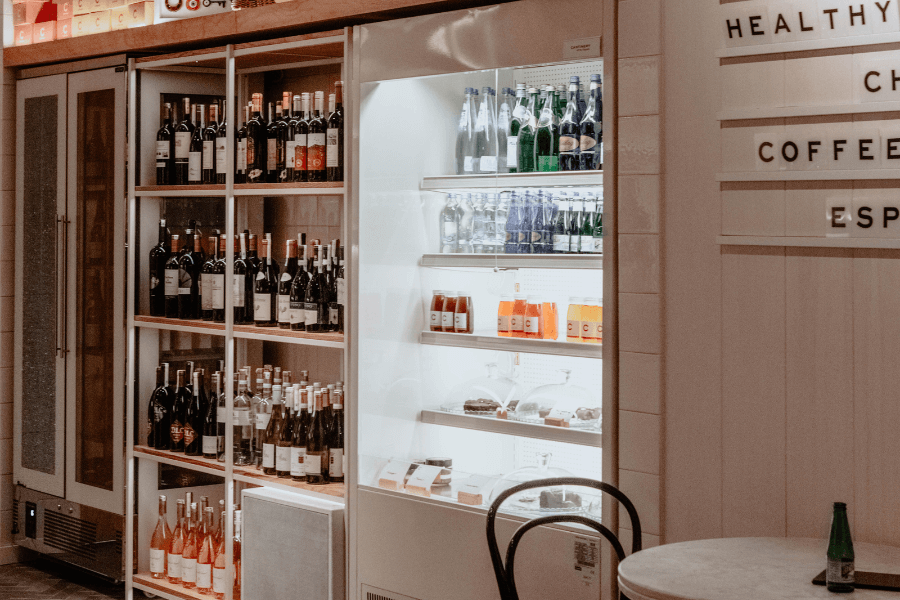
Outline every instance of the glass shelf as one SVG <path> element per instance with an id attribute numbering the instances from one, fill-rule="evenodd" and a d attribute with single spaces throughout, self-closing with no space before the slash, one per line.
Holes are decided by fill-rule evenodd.
<path id="1" fill-rule="evenodd" d="M 563 172 L 527 173 L 464 175 L 432 176 L 422 178 L 421 190 L 434 191 L 447 191 L 471 189 L 507 189 L 533 187 L 540 188 L 573 186 L 603 188 L 603 171 L 582 171 Z"/>
<path id="2" fill-rule="evenodd" d="M 423 254 L 421 261 L 421 267 L 446 267 L 516 269 L 534 268 L 539 269 L 602 269 L 603 263 L 602 254 L 535 254 L 531 255 L 509 254 Z"/>
<path id="3" fill-rule="evenodd" d="M 425 423 L 529 438 L 570 443 L 595 447 L 602 447 L 602 435 L 600 430 L 581 429 L 558 427 L 512 420 L 453 413 L 437 410 L 422 410 L 421 415 L 421 421 Z"/>
<path id="4" fill-rule="evenodd" d="M 464 334 L 424 331 L 420 335 L 420 343 L 430 345 L 470 348 L 500 351 L 517 352 L 602 359 L 602 344 L 597 344 L 562 342 L 553 340 L 500 337 L 495 335 L 479 334 Z"/>
<path id="5" fill-rule="evenodd" d="M 344 335 L 340 333 L 309 333 L 282 329 L 275 327 L 257 327 L 253 325 L 234 325 L 234 337 L 262 341 L 269 341 L 340 349 L 344 347 Z M 211 335 L 219 335 L 224 336 L 226 332 L 225 324 L 221 323 L 199 320 L 185 320 L 161 317 L 153 317 L 141 315 L 134 316 L 136 326 L 147 328 Z"/>

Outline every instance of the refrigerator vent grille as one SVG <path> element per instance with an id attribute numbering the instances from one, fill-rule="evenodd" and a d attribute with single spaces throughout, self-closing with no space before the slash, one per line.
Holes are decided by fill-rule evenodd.
<path id="1" fill-rule="evenodd" d="M 12 519 L 12 533 L 17 534 L 19 530 L 19 502 L 18 498 L 13 498 Z"/>
<path id="2" fill-rule="evenodd" d="M 407 596 L 373 587 L 365 584 L 362 585 L 362 590 L 365 595 L 365 600 L 417 600 L 417 599 Z"/>
<path id="3" fill-rule="evenodd" d="M 50 511 L 44 511 L 44 543 L 48 546 L 91 560 L 96 558 L 95 544 L 97 540 L 97 528 L 96 524 L 66 515 Z"/>

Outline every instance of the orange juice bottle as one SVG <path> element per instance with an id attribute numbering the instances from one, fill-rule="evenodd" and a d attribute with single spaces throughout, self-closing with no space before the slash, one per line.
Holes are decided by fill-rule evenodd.
<path id="1" fill-rule="evenodd" d="M 601 323 L 600 317 L 601 311 L 598 298 L 586 298 L 584 306 L 582 310 L 582 342 L 600 344 L 599 338 Z"/>
<path id="2" fill-rule="evenodd" d="M 544 325 L 542 311 L 542 299 L 538 296 L 528 296 L 526 306 L 524 329 L 524 337 L 532 339 L 539 339 L 543 337 L 543 329 Z"/>
<path id="3" fill-rule="evenodd" d="M 526 296 L 522 294 L 515 294 L 513 308 L 510 323 L 510 327 L 511 337 L 525 338 L 524 326 L 526 307 Z"/>
<path id="4" fill-rule="evenodd" d="M 546 339 L 556 340 L 558 337 L 558 316 L 555 302 L 544 302 L 542 306 L 542 311 L 544 323 L 544 331 L 543 338 Z"/>
<path id="5" fill-rule="evenodd" d="M 601 297 L 599 300 L 599 313 L 598 320 L 596 324 L 596 335 L 598 343 L 602 343 L 602 334 L 603 304 L 603 300 Z"/>
<path id="6" fill-rule="evenodd" d="M 503 337 L 511 337 L 511 323 L 510 323 L 513 310 L 513 299 L 512 295 L 502 295 L 499 305 L 498 312 L 498 336 Z"/>
<path id="7" fill-rule="evenodd" d="M 578 297 L 570 297 L 567 315 L 567 332 L 566 341 L 571 342 L 581 342 L 582 320 L 582 305 L 585 299 Z"/>

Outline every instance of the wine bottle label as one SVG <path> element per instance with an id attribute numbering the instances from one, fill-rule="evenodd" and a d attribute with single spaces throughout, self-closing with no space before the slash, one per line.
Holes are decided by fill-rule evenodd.
<path id="1" fill-rule="evenodd" d="M 584 210 L 587 212 L 595 212 L 596 210 L 596 202 L 590 201 L 585 201 L 584 204 Z"/>
<path id="2" fill-rule="evenodd" d="M 227 138 L 223 137 L 217 137 L 215 140 L 215 152 L 216 174 L 224 174 L 226 171 L 226 146 Z"/>
<path id="3" fill-rule="evenodd" d="M 250 410 L 246 408 L 240 409 L 236 407 L 233 411 L 233 424 L 236 426 L 250 426 Z"/>
<path id="4" fill-rule="evenodd" d="M 179 554 L 167 553 L 168 576 L 171 578 L 180 580 L 182 576 L 182 556 Z"/>
<path id="5" fill-rule="evenodd" d="M 307 326 L 314 325 L 318 325 L 318 305 L 315 303 L 305 303 L 305 307 L 304 311 L 305 317 L 304 319 Z"/>
<path id="6" fill-rule="evenodd" d="M 258 430 L 264 430 L 267 428 L 271 415 L 268 413 L 257 413 L 255 419 L 255 428 Z M 256 435 L 261 435 L 260 433 Z"/>
<path id="7" fill-rule="evenodd" d="M 213 436 L 204 435 L 202 438 L 202 452 L 205 454 L 217 454 L 218 440 L 217 436 Z"/>
<path id="8" fill-rule="evenodd" d="M 217 422 L 220 423 L 226 423 L 226 415 L 224 410 L 222 410 L 222 406 L 220 404 L 218 412 L 217 413 Z M 236 389 L 235 391 L 235 395 L 237 393 Z"/>
<path id="9" fill-rule="evenodd" d="M 296 140 L 294 156 L 294 168 L 298 171 L 305 171 L 308 167 L 308 158 L 307 135 L 295 135 Z"/>
<path id="10" fill-rule="evenodd" d="M 559 141 L 559 149 L 560 153 L 574 154 L 579 147 L 579 138 L 573 135 L 566 135 L 564 136 L 560 136 Z"/>
<path id="11" fill-rule="evenodd" d="M 261 270 L 257 272 L 256 276 L 256 280 L 266 280 L 266 276 L 265 271 Z"/>
<path id="12" fill-rule="evenodd" d="M 170 159 L 170 142 L 167 140 L 163 141 L 157 141 L 156 152 L 156 160 L 166 160 Z"/>
<path id="13" fill-rule="evenodd" d="M 285 148 L 285 164 L 286 168 L 291 169 L 295 168 L 295 155 L 296 141 L 290 139 L 286 141 Z"/>
<path id="14" fill-rule="evenodd" d="M 201 273 L 199 285 L 200 285 L 201 310 L 207 311 L 212 310 L 212 295 L 209 293 L 203 293 L 203 289 L 211 290 L 209 283 L 210 274 Z"/>
<path id="15" fill-rule="evenodd" d="M 340 305 L 347 305 L 347 282 L 345 278 L 341 277 L 336 279 L 337 299 L 337 303 Z"/>
<path id="16" fill-rule="evenodd" d="M 290 302 L 289 316 L 289 320 L 292 325 L 303 323 L 305 326 L 305 303 L 299 302 Z"/>
<path id="17" fill-rule="evenodd" d="M 343 458 L 343 448 L 329 448 L 329 475 L 332 477 L 343 477 L 344 473 Z"/>
<path id="18" fill-rule="evenodd" d="M 263 443 L 263 451 L 262 464 L 263 468 L 275 468 L 275 447 L 273 444 Z"/>
<path id="19" fill-rule="evenodd" d="M 211 140 L 209 141 L 204 141 L 202 149 L 202 168 L 205 170 L 210 170 L 214 168 L 215 146 L 215 141 Z"/>
<path id="20" fill-rule="evenodd" d="M 271 321 L 271 303 L 272 299 L 270 294 L 260 294 L 254 293 L 254 320 L 259 321 Z"/>
<path id="21" fill-rule="evenodd" d="M 190 152 L 188 159 L 188 181 L 193 182 L 200 182 L 201 180 L 202 152 Z"/>
<path id="22" fill-rule="evenodd" d="M 589 135 L 580 135 L 580 150 L 582 153 L 589 152 L 593 153 L 597 144 L 597 140 L 593 136 Z"/>
<path id="23" fill-rule="evenodd" d="M 322 453 L 306 453 L 304 464 L 306 474 L 320 475 L 322 471 Z"/>
<path id="24" fill-rule="evenodd" d="M 150 572 L 156 574 L 161 574 L 165 572 L 166 553 L 165 550 L 159 549 L 154 549 L 150 548 Z"/>
<path id="25" fill-rule="evenodd" d="M 191 559 L 182 557 L 182 581 L 186 583 L 196 583 L 197 577 L 197 559 L 195 558 Z"/>
<path id="26" fill-rule="evenodd" d="M 281 472 L 289 472 L 291 469 L 291 452 L 292 448 L 289 446 L 277 446 L 275 449 L 275 470 Z"/>
<path id="27" fill-rule="evenodd" d="M 211 292 L 205 295 L 211 297 L 211 310 L 221 310 L 225 308 L 224 287 L 225 274 L 213 274 L 209 276 L 208 281 L 209 286 L 204 288 L 205 289 Z"/>
<path id="28" fill-rule="evenodd" d="M 830 583 L 854 584 L 855 580 L 854 560 L 840 560 L 828 559 L 827 566 L 826 581 Z"/>
<path id="29" fill-rule="evenodd" d="M 553 235 L 553 248 L 554 252 L 561 253 L 566 253 L 569 251 L 570 241 L 570 236 L 566 235 Z"/>
<path id="30" fill-rule="evenodd" d="M 510 330 L 510 316 L 506 315 L 498 316 L 498 332 L 508 333 Z"/>
<path id="31" fill-rule="evenodd" d="M 286 282 L 291 280 L 292 278 L 290 273 L 288 272 L 283 272 L 280 277 L 280 282 Z"/>
<path id="32" fill-rule="evenodd" d="M 581 326 L 581 322 L 576 320 L 567 320 L 567 337 L 576 338 L 580 338 Z"/>
<path id="33" fill-rule="evenodd" d="M 202 589 L 210 589 L 212 586 L 212 565 L 207 563 L 208 564 L 197 564 L 197 572 L 196 587 Z"/>
<path id="34" fill-rule="evenodd" d="M 463 313 L 455 313 L 454 316 L 454 327 L 457 331 L 464 332 L 467 330 L 468 325 L 467 318 L 467 314 Z"/>
<path id="35" fill-rule="evenodd" d="M 593 253 L 602 254 L 602 247 L 603 245 L 602 240 L 603 240 L 602 236 L 597 236 L 595 235 L 593 239 Z"/>
<path id="36" fill-rule="evenodd" d="M 245 274 L 233 274 L 233 303 L 234 307 L 244 307 L 245 278 Z"/>
<path id="37" fill-rule="evenodd" d="M 279 294 L 277 297 L 277 321 L 280 323 L 290 323 L 290 295 Z"/>
<path id="38" fill-rule="evenodd" d="M 277 139 L 267 139 L 267 170 L 275 170 L 277 167 Z"/>
<path id="39" fill-rule="evenodd" d="M 539 331 L 539 327 L 540 323 L 538 317 L 534 316 L 529 316 L 524 318 L 524 326 L 523 328 L 524 332 L 529 333 L 537 334 Z"/>
<path id="40" fill-rule="evenodd" d="M 464 172 L 468 173 L 472 173 L 474 169 L 474 160 L 472 156 L 464 156 Z"/>
<path id="41" fill-rule="evenodd" d="M 307 169 L 311 171 L 320 171 L 325 169 L 325 133 L 308 135 L 307 158 Z"/>
<path id="42" fill-rule="evenodd" d="M 526 245 L 530 243 L 531 239 L 531 231 L 516 231 L 516 243 L 520 245 Z"/>
<path id="43" fill-rule="evenodd" d="M 517 143 L 518 141 L 516 136 L 509 136 L 507 139 L 507 159 L 506 166 L 513 169 L 517 167 Z"/>
<path id="44" fill-rule="evenodd" d="M 594 250 L 594 239 L 592 235 L 587 236 L 583 235 L 580 238 L 580 251 L 583 253 L 592 253 Z"/>
<path id="45" fill-rule="evenodd" d="M 170 437 L 173 443 L 177 444 L 181 442 L 184 438 L 184 427 L 179 421 L 175 420 L 170 426 Z"/>
<path id="46" fill-rule="evenodd" d="M 213 568 L 212 579 L 213 591 L 217 594 L 225 594 L 225 579 L 226 575 L 225 572 L 225 568 Z"/>
<path id="47" fill-rule="evenodd" d="M 237 168 L 238 172 L 242 173 L 247 170 L 247 144 L 246 139 L 238 140 L 237 157 Z"/>
<path id="48" fill-rule="evenodd" d="M 482 173 L 489 173 L 497 171 L 497 157 L 493 156 L 484 156 L 480 158 L 479 168 Z"/>
<path id="49" fill-rule="evenodd" d="M 191 445 L 198 437 L 197 433 L 190 424 L 186 424 L 183 428 L 183 434 L 185 446 Z"/>
<path id="50" fill-rule="evenodd" d="M 551 172 L 558 171 L 558 155 L 553 155 L 551 156 L 538 156 L 537 171 L 542 172 Z"/>
<path id="51" fill-rule="evenodd" d="M 510 331 L 515 332 L 524 332 L 524 317 L 521 315 L 512 315 L 510 318 Z"/>
<path id="52" fill-rule="evenodd" d="M 447 329 L 452 329 L 454 326 L 454 313 L 450 312 L 441 312 L 441 324 L 442 328 Z"/>
<path id="53" fill-rule="evenodd" d="M 175 296 L 179 293 L 178 284 L 178 278 L 179 270 L 167 269 L 164 274 L 164 294 L 167 296 Z"/>
<path id="54" fill-rule="evenodd" d="M 297 477 L 301 477 L 306 474 L 305 467 L 305 447 L 291 447 L 290 458 L 290 471 L 292 476 Z"/>
<path id="55" fill-rule="evenodd" d="M 327 167 L 339 167 L 339 130 L 336 128 L 327 128 L 326 149 L 326 163 Z"/>
<path id="56" fill-rule="evenodd" d="M 189 157 L 190 138 L 191 136 L 190 132 L 175 132 L 175 159 L 188 159 Z"/>

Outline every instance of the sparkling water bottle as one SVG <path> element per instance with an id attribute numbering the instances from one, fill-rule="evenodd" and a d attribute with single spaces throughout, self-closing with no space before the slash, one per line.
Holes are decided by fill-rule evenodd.
<path id="1" fill-rule="evenodd" d="M 521 230 L 523 222 L 523 217 L 522 202 L 518 193 L 513 192 L 510 196 L 510 199 L 507 218 L 505 224 L 506 237 L 505 246 L 505 254 L 518 254 L 520 249 L 519 245 L 520 235 L 523 240 L 525 235 Z"/>
<path id="2" fill-rule="evenodd" d="M 465 97 L 458 124 L 458 129 L 456 143 L 456 173 L 460 175 L 473 173 L 474 166 L 473 162 L 474 146 L 474 122 L 475 116 L 474 109 L 473 94 L 474 90 L 471 88 L 465 88 Z"/>
<path id="3" fill-rule="evenodd" d="M 484 208 L 484 253 L 489 254 L 493 254 L 497 252 L 497 235 L 496 224 L 498 205 L 498 197 L 496 193 L 487 193 Z"/>
<path id="4" fill-rule="evenodd" d="M 440 221 L 439 225 L 440 237 L 440 253 L 455 253 L 458 251 L 459 207 L 457 194 L 448 194 L 446 203 L 440 214 Z"/>
<path id="5" fill-rule="evenodd" d="M 472 242 L 473 252 L 477 254 L 483 254 L 485 250 L 485 239 L 486 231 L 484 193 L 475 193 L 473 200 L 473 229 Z"/>
<path id="6" fill-rule="evenodd" d="M 507 246 L 510 239 L 507 228 L 510 206 L 510 192 L 502 192 L 499 196 L 499 203 L 496 210 L 495 217 L 495 236 L 497 253 L 508 253 Z"/>
<path id="7" fill-rule="evenodd" d="M 458 210 L 459 218 L 458 222 L 459 224 L 458 229 L 459 241 L 458 252 L 463 253 L 473 253 L 472 247 L 474 228 L 474 211 L 470 194 L 466 193 L 458 195 L 459 206 Z"/>

